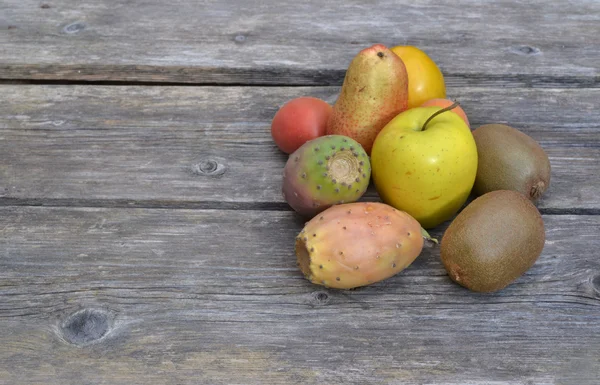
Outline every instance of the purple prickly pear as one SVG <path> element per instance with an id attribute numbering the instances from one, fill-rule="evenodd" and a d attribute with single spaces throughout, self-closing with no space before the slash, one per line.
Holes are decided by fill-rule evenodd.
<path id="1" fill-rule="evenodd" d="M 290 155 L 284 169 L 282 190 L 284 198 L 289 205 L 302 216 L 311 217 L 335 204 L 355 202 L 364 194 L 369 184 L 371 173 L 370 161 L 367 154 L 359 143 L 348 137 L 340 135 L 327 135 L 312 140 L 306 143 Z"/>
<path id="2" fill-rule="evenodd" d="M 413 217 L 386 204 L 377 202 L 357 202 L 332 206 L 310 220 L 296 238 L 295 249 L 299 266 L 306 278 L 313 283 L 332 288 L 347 289 L 368 285 L 388 278 L 400 272 L 411 264 L 421 252 L 424 244 L 424 238 L 430 238 Z"/>

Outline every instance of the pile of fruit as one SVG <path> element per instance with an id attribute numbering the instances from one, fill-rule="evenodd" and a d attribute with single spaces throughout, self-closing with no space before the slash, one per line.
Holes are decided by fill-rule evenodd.
<path id="1" fill-rule="evenodd" d="M 283 196 L 287 203 L 308 221 L 296 238 L 295 251 L 300 269 L 311 282 L 333 288 L 350 289 L 381 281 L 401 272 L 421 254 L 429 230 L 451 219 L 440 243 L 441 260 L 451 279 L 464 287 L 481 293 L 501 290 L 526 272 L 541 254 L 545 240 L 544 224 L 535 203 L 550 185 L 550 165 L 548 156 L 536 141 L 519 130 L 503 124 L 486 124 L 472 131 L 467 116 L 457 103 L 447 99 L 443 75 L 434 61 L 419 48 L 408 46 L 387 47 L 377 44 L 358 53 L 350 63 L 338 98 L 333 106 L 318 98 L 302 97 L 290 101 L 281 107 L 272 120 L 271 134 L 278 147 L 289 156 L 283 172 Z M 381 202 L 359 202 L 372 180 Z M 463 208 L 471 192 L 478 197 Z"/>

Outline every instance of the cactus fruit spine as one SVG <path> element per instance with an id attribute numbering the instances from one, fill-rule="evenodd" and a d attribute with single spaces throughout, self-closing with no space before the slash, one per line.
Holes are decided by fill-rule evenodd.
<path id="1" fill-rule="evenodd" d="M 388 205 L 377 202 L 357 202 L 332 206 L 310 220 L 296 238 L 295 249 L 299 267 L 307 279 L 316 284 L 339 289 L 348 289 L 368 285 L 388 278 L 400 272 L 411 264 L 422 251 L 424 243 L 421 226 L 413 217 Z"/>
<path id="2" fill-rule="evenodd" d="M 306 217 L 311 217 L 335 204 L 355 202 L 364 194 L 369 184 L 371 173 L 370 159 L 360 144 L 352 139 L 341 135 L 329 135 L 314 139 L 306 143 L 290 155 L 284 169 L 282 192 L 285 200 L 295 211 Z"/>

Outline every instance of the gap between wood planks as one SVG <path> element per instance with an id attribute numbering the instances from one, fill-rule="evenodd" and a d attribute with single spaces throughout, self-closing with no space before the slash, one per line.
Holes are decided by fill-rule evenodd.
<path id="1" fill-rule="evenodd" d="M 327 86 L 332 84 L 291 84 L 283 82 L 281 83 L 229 83 L 207 82 L 162 82 L 158 81 L 154 82 L 146 81 L 109 81 L 75 80 L 40 80 L 36 79 L 28 80 L 24 80 L 0 79 L 0 85 L 61 85 L 114 86 L 129 86 L 136 87 L 140 86 L 157 87 L 203 87 L 207 86 L 216 87 L 288 87 Z"/>
<path id="2" fill-rule="evenodd" d="M 309 71 L 306 73 L 292 74 L 291 79 L 284 77 L 282 81 L 275 71 L 255 71 L 249 79 L 240 81 L 240 75 L 232 77 L 232 82 L 213 81 L 203 81 L 193 80 L 188 82 L 125 80 L 96 80 L 74 79 L 32 79 L 0 78 L 0 84 L 53 85 L 88 85 L 111 86 L 185 86 L 189 87 L 206 86 L 238 87 L 242 86 L 257 87 L 294 87 L 317 86 L 341 86 L 346 72 L 342 70 L 332 70 L 325 73 L 320 71 L 313 74 Z M 499 86 L 513 88 L 600 88 L 600 76 L 592 76 L 588 77 L 578 76 L 509 75 L 496 75 L 480 73 L 466 74 L 450 74 L 445 75 L 446 86 Z M 252 77 L 270 80 L 251 80 Z M 209 79 L 211 74 L 206 74 Z"/>
<path id="3" fill-rule="evenodd" d="M 286 202 L 229 202 L 207 201 L 190 201 L 146 200 L 104 199 L 74 199 L 18 198 L 0 197 L 0 207 L 23 206 L 81 208 L 125 208 L 148 209 L 189 210 L 189 209 L 206 210 L 232 210 L 255 211 L 293 211 Z M 544 215 L 600 215 L 600 208 L 539 208 L 540 213 Z"/>

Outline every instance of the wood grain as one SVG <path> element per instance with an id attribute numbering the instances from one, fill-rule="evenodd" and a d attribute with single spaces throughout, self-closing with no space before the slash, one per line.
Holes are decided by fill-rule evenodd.
<path id="1" fill-rule="evenodd" d="M 0 100 L 0 198 L 4 204 L 24 204 L 113 206 L 227 208 L 288 208 L 281 195 L 281 173 L 287 157 L 277 149 L 270 136 L 271 119 L 279 107 L 292 98 L 304 95 L 316 96 L 334 103 L 340 87 L 192 87 L 41 86 L 3 85 Z M 450 88 L 450 94 L 461 102 L 474 128 L 485 123 L 507 123 L 522 130 L 540 142 L 550 156 L 552 167 L 551 188 L 539 204 L 543 210 L 593 210 L 600 209 L 600 115 L 595 102 L 600 96 L 600 90 L 463 88 Z M 379 199 L 372 187 L 364 199 Z"/>
<path id="2" fill-rule="evenodd" d="M 294 264 L 293 240 L 304 222 L 290 212 L 198 210 L 0 207 L 0 383 L 37 384 L 91 383 L 130 384 L 264 384 L 351 384 L 594 384 L 600 374 L 598 323 L 600 319 L 600 268 L 596 251 L 599 247 L 600 216 L 544 216 L 548 239 L 541 257 L 525 275 L 503 291 L 485 295 L 472 293 L 451 282 L 440 262 L 438 248 L 427 249 L 407 270 L 383 282 L 353 291 L 330 290 L 308 283 Z M 440 237 L 443 226 L 432 233 Z"/>
<path id="3" fill-rule="evenodd" d="M 597 385 L 600 377 L 600 259 L 600 111 L 600 2 L 590 0 L 561 2 L 460 0 L 453 2 L 395 0 L 328 2 L 206 0 L 161 2 L 152 0 L 45 1 L 3 0 L 0 5 L 0 385 L 65 384 L 157 385 L 218 384 Z M 312 95 L 334 103 L 349 62 L 358 51 L 375 43 L 416 45 L 426 51 L 444 71 L 449 97 L 460 101 L 474 128 L 484 123 L 507 123 L 539 140 L 553 164 L 551 188 L 539 203 L 546 227 L 545 250 L 532 268 L 509 287 L 495 294 L 474 294 L 450 281 L 440 261 L 438 247 L 428 248 L 406 271 L 385 281 L 358 290 L 338 291 L 310 284 L 297 269 L 292 243 L 305 222 L 281 199 L 281 173 L 287 157 L 277 149 L 270 136 L 270 122 L 278 108 L 294 97 Z M 379 199 L 372 185 L 363 200 Z M 430 231 L 440 239 L 448 223 Z"/>
<path id="4" fill-rule="evenodd" d="M 352 57 L 362 49 L 376 43 L 388 45 L 417 45 L 435 60 L 453 85 L 509 84 L 526 85 L 598 86 L 600 75 L 597 64 L 600 60 L 600 5 L 595 1 L 548 2 L 541 0 L 516 2 L 507 0 L 488 2 L 461 0 L 449 6 L 433 0 L 411 1 L 379 0 L 367 4 L 359 1 L 325 4 L 315 0 L 298 3 L 292 0 L 264 2 L 260 1 L 210 0 L 195 1 L 101 0 L 89 3 L 72 0 L 48 3 L 46 8 L 37 0 L 5 0 L 0 6 L 0 79 L 45 79 L 56 80 L 177 82 L 185 83 L 338 85 Z"/>

